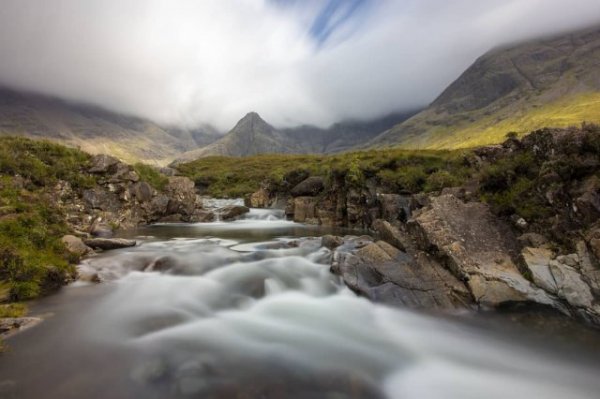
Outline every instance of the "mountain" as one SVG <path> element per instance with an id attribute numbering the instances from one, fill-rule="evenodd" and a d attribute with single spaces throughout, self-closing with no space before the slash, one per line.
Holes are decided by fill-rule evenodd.
<path id="1" fill-rule="evenodd" d="M 233 129 L 219 140 L 205 147 L 187 152 L 178 158 L 178 162 L 195 159 L 208 156 L 246 156 L 255 155 L 263 153 L 293 153 L 298 150 L 290 140 L 284 135 L 266 122 L 256 112 L 250 112 L 239 121 Z"/>
<path id="2" fill-rule="evenodd" d="M 0 91 L 0 135 L 21 135 L 33 138 L 46 138 L 79 148 L 90 153 L 108 153 L 128 162 L 143 161 L 153 163 L 164 164 L 190 148 L 208 145 L 222 137 L 216 129 L 208 125 L 189 130 L 178 128 L 164 127 L 146 119 L 118 114 L 93 106 L 78 104 L 43 95 L 21 92 L 3 87 Z"/>
<path id="3" fill-rule="evenodd" d="M 293 128 L 277 129 L 267 123 L 256 112 L 251 112 L 241 119 L 233 129 L 219 140 L 207 146 L 187 152 L 178 157 L 176 163 L 189 161 L 208 156 L 248 156 L 266 153 L 293 153 L 297 154 L 316 153 L 333 153 L 348 150 L 357 145 L 364 144 L 382 132 L 415 114 L 415 111 L 407 111 L 388 115 L 384 117 L 369 121 L 346 121 L 337 123 L 326 129 L 305 125 Z"/>
<path id="4" fill-rule="evenodd" d="M 600 122 L 600 28 L 596 28 L 492 50 L 480 58 L 455 81 L 426 109 L 405 122 L 399 124 L 372 140 L 367 146 L 378 147 L 394 145 L 409 148 L 454 148 L 469 147 L 501 141 L 508 132 L 524 133 L 543 127 L 564 127 L 589 122 Z"/>
<path id="5" fill-rule="evenodd" d="M 336 123 L 326 129 L 310 126 L 301 126 L 282 130 L 282 133 L 291 140 L 305 153 L 335 153 L 349 150 L 354 147 L 365 143 L 399 123 L 406 120 L 418 112 L 416 111 L 407 111 L 394 113 L 372 120 L 364 121 L 352 120 Z"/>

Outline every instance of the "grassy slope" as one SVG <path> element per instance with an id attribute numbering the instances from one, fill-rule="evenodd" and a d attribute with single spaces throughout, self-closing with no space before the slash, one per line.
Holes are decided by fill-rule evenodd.
<path id="1" fill-rule="evenodd" d="M 207 187 L 209 195 L 220 197 L 239 197 L 255 192 L 266 179 L 274 184 L 285 184 L 288 175 L 301 171 L 307 172 L 311 175 L 329 176 L 333 173 L 341 173 L 358 183 L 365 177 L 375 177 L 392 191 L 404 189 L 415 191 L 436 189 L 441 185 L 445 186 L 457 183 L 469 173 L 462 164 L 465 154 L 461 151 L 414 151 L 387 149 L 329 155 L 280 155 L 272 154 L 249 157 L 208 157 L 177 166 L 180 172 L 194 180 L 199 187 Z"/>
<path id="2" fill-rule="evenodd" d="M 69 229 L 59 208 L 55 204 L 50 190 L 59 179 L 67 181 L 75 188 L 92 186 L 95 182 L 94 177 L 82 172 L 89 161 L 89 155 L 80 151 L 44 141 L 35 141 L 23 138 L 3 137 L 0 140 L 0 298 L 15 300 L 29 299 L 37 296 L 54 285 L 58 285 L 74 271 L 72 264 L 77 260 L 67 253 L 60 239 Z"/>
<path id="3" fill-rule="evenodd" d="M 531 131 L 546 127 L 566 127 L 579 125 L 583 122 L 600 123 L 600 92 L 587 92 L 564 97 L 556 101 L 541 105 L 535 104 L 529 107 L 515 107 L 515 111 L 509 110 L 502 114 L 487 116 L 473 122 L 463 122 L 454 127 L 442 126 L 430 127 L 426 134 L 420 137 L 409 138 L 399 146 L 403 148 L 440 149 L 449 149 L 466 148 L 499 143 L 505 139 L 508 132 L 515 132 L 521 136 Z"/>

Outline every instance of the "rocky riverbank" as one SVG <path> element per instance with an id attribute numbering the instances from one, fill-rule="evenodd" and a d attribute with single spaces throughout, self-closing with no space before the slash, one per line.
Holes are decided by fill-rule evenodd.
<path id="1" fill-rule="evenodd" d="M 502 308 L 525 305 L 540 305 L 600 327 L 600 145 L 600 132 L 596 126 L 584 126 L 580 129 L 546 129 L 534 132 L 521 140 L 511 137 L 502 145 L 481 148 L 466 156 L 463 162 L 476 171 L 465 184 L 429 193 L 387 192 L 377 179 L 366 177 L 357 184 L 342 173 L 328 176 L 308 176 L 298 173 L 289 176 L 290 190 L 272 189 L 267 182 L 247 199 L 248 206 L 259 207 L 285 205 L 288 216 L 297 222 L 363 228 L 373 231 L 375 239 L 367 237 L 328 237 L 323 243 L 334 249 L 332 271 L 342 276 L 347 285 L 355 291 L 376 301 L 417 308 L 439 309 L 476 308 Z"/>

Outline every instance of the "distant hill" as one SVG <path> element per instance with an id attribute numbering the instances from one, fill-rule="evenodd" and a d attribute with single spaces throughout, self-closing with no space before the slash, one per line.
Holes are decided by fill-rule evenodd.
<path id="1" fill-rule="evenodd" d="M 79 148 L 90 153 L 109 153 L 128 162 L 144 161 L 151 163 L 167 163 L 183 152 L 191 148 L 208 145 L 222 137 L 217 130 L 208 125 L 192 130 L 164 127 L 146 119 L 123 115 L 92 106 L 77 104 L 46 96 L 2 88 L 0 92 L 0 135 L 21 135 L 33 138 L 46 138 Z"/>
<path id="2" fill-rule="evenodd" d="M 578 125 L 583 121 L 600 123 L 600 28 L 596 28 L 546 39 L 523 43 L 491 51 L 480 58 L 454 82 L 425 110 L 377 137 L 368 144 L 372 147 L 381 147 L 393 145 L 409 148 L 459 148 L 499 142 L 511 131 L 521 134 L 546 126 L 559 127 Z"/>
<path id="3" fill-rule="evenodd" d="M 176 163 L 189 161 L 208 156 L 249 156 L 267 153 L 290 153 L 301 154 L 316 153 L 314 154 L 341 152 L 367 142 L 382 132 L 415 114 L 415 110 L 402 113 L 395 113 L 370 121 L 348 121 L 337 123 L 326 129 L 308 125 L 284 129 L 277 129 L 267 123 L 256 112 L 251 112 L 241 119 L 231 131 L 219 140 L 205 147 L 189 151 L 178 157 Z"/>

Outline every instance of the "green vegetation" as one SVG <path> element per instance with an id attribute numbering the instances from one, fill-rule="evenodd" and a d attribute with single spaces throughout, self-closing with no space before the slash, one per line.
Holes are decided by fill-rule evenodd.
<path id="1" fill-rule="evenodd" d="M 460 184 L 470 176 L 471 172 L 465 160 L 469 152 L 461 151 L 418 151 L 396 150 L 373 150 L 332 155 L 263 155 L 239 158 L 235 157 L 208 157 L 177 166 L 180 172 L 194 180 L 199 188 L 205 188 L 208 194 L 217 197 L 240 197 L 256 191 L 264 181 L 268 181 L 272 186 L 285 185 L 292 176 L 301 172 L 308 175 L 329 177 L 343 175 L 349 185 L 359 185 L 366 178 L 372 178 L 392 192 L 404 190 L 415 192 L 439 190 L 443 188 Z"/>
<path id="2" fill-rule="evenodd" d="M 426 120 L 422 122 L 423 132 L 417 136 L 406 139 L 399 144 L 402 148 L 439 149 L 453 149 L 468 148 L 499 143 L 505 140 L 508 133 L 512 135 L 521 137 L 532 131 L 546 127 L 552 127 L 563 128 L 580 125 L 583 120 L 592 123 L 600 123 L 600 92 L 588 92 L 569 96 L 565 96 L 553 102 L 549 102 L 545 99 L 528 98 L 521 102 L 517 102 L 499 111 L 487 108 L 464 115 L 459 114 L 451 116 L 446 115 L 445 119 L 431 123 Z"/>
<path id="3" fill-rule="evenodd" d="M 91 187 L 95 182 L 95 177 L 82 172 L 89 162 L 89 155 L 77 150 L 44 141 L 35 141 L 22 138 L 6 137 L 0 139 L 0 291 L 4 291 L 4 299 L 17 300 L 24 300 L 36 297 L 45 291 L 59 285 L 74 272 L 71 264 L 75 260 L 66 251 L 60 239 L 68 230 L 64 217 L 54 204 L 51 191 L 59 179 L 66 181 L 74 188 Z"/>
<path id="4" fill-rule="evenodd" d="M 12 303 L 0 305 L 0 318 L 16 318 L 25 316 L 27 313 L 27 306 L 21 303 Z"/>
<path id="5" fill-rule="evenodd" d="M 148 183 L 156 189 L 160 191 L 164 190 L 164 189 L 168 183 L 168 177 L 158 171 L 155 167 L 145 164 L 139 162 L 133 165 L 134 169 L 139 176 L 142 181 L 146 181 Z"/>

